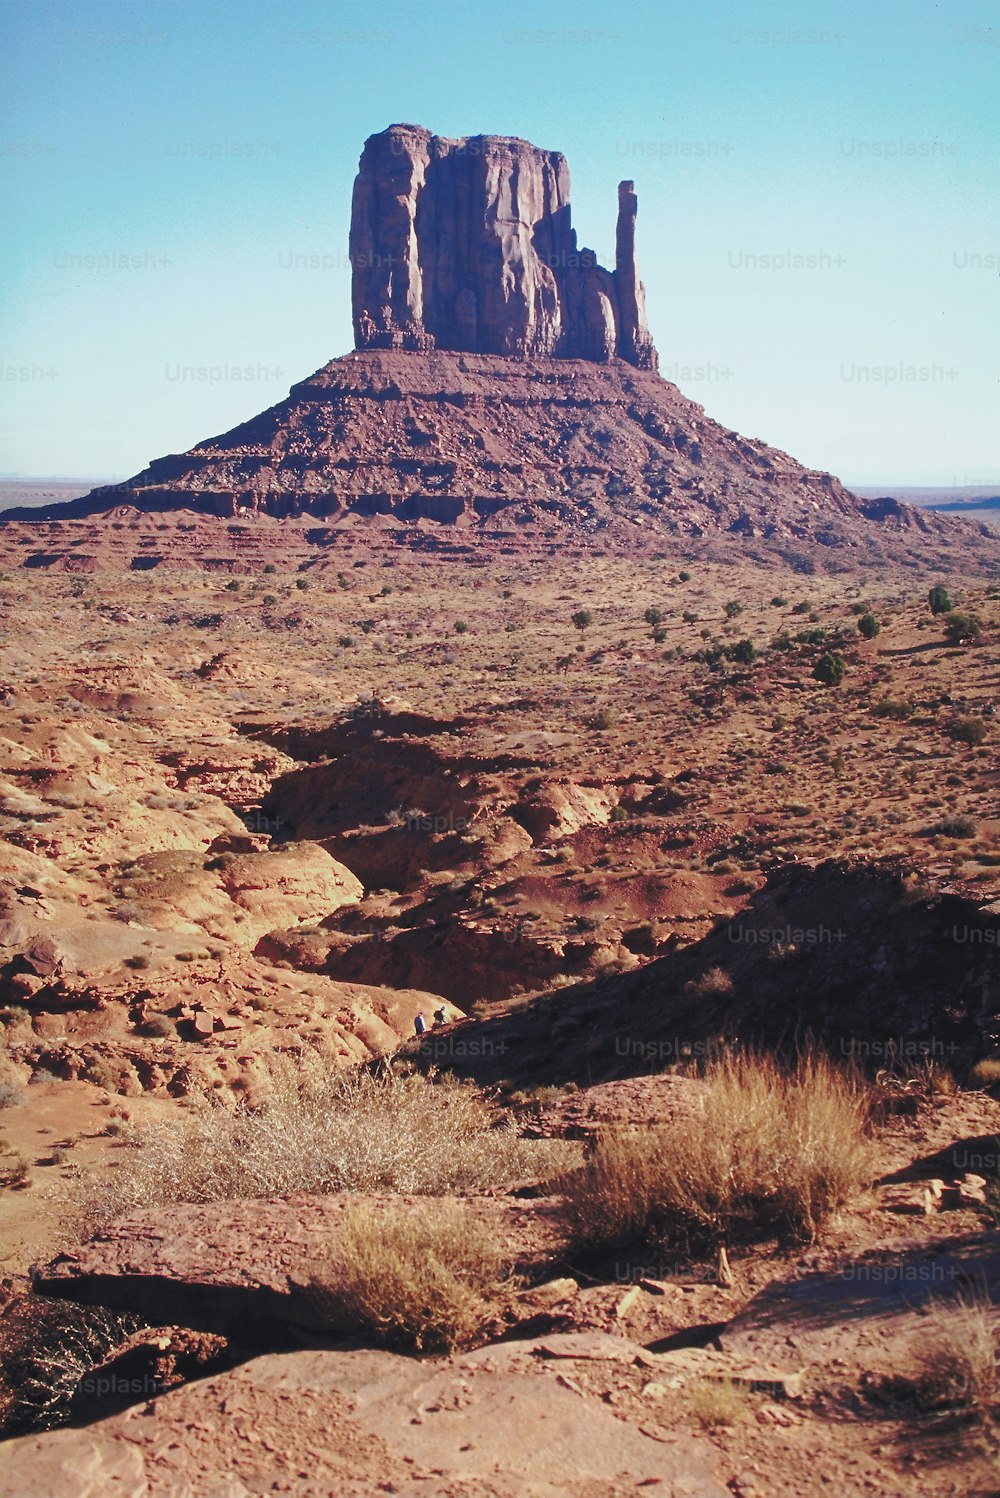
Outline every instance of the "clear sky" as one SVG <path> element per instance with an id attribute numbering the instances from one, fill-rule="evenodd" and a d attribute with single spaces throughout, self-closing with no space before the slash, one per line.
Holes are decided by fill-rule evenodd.
<path id="1" fill-rule="evenodd" d="M 1000 479 L 1000 129 L 1000 7 L 971 0 L 854 0 L 816 5 L 709 0 L 503 4 L 474 0 L 334 4 L 279 0 L 77 3 L 0 0 L 0 181 L 5 229 L 0 236 L 0 473 L 126 477 L 160 454 L 181 451 L 282 398 L 291 384 L 352 346 L 347 248 L 351 186 L 364 137 L 398 120 L 446 134 L 517 134 L 569 157 L 579 242 L 612 259 L 618 180 L 634 177 L 639 195 L 638 245 L 651 322 L 665 374 L 717 419 L 855 483 L 990 484 Z"/>

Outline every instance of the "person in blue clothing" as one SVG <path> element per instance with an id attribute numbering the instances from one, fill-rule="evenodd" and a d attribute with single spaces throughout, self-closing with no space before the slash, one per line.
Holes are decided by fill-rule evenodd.
<path id="1" fill-rule="evenodd" d="M 425 1032 L 427 1027 L 425 1017 L 423 1012 L 418 1012 L 414 1020 L 414 1031 L 417 1036 L 422 1036 Z"/>

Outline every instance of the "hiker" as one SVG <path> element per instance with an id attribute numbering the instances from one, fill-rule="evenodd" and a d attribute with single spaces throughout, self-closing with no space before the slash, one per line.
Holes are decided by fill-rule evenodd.
<path id="1" fill-rule="evenodd" d="M 425 1018 L 423 1012 L 418 1012 L 414 1021 L 414 1029 L 415 1033 L 418 1037 L 423 1035 L 427 1029 Z"/>
<path id="2" fill-rule="evenodd" d="M 432 1027 L 436 1028 L 443 1026 L 446 1022 L 446 1011 L 443 1005 L 434 1011 L 433 1018 L 434 1023 Z"/>

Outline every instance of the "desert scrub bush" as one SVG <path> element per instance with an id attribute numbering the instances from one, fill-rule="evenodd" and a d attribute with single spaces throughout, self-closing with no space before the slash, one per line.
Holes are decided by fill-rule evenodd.
<path id="1" fill-rule="evenodd" d="M 951 724 L 948 731 L 951 737 L 956 741 L 974 747 L 978 747 L 984 743 L 988 735 L 988 726 L 984 719 L 978 718 L 959 718 Z"/>
<path id="2" fill-rule="evenodd" d="M 997 1338 L 989 1294 L 985 1291 L 970 1293 L 953 1301 L 933 1302 L 914 1348 L 917 1370 L 911 1384 L 918 1404 L 925 1409 L 960 1408 L 986 1418 L 994 1409 L 998 1401 Z"/>
<path id="3" fill-rule="evenodd" d="M 881 632 L 881 625 L 878 619 L 869 611 L 861 614 L 857 624 L 858 632 L 867 640 L 873 640 Z"/>
<path id="4" fill-rule="evenodd" d="M 813 673 L 814 678 L 829 687 L 836 687 L 840 685 L 846 672 L 847 666 L 842 656 L 834 652 L 829 652 L 823 655 L 815 667 Z"/>
<path id="5" fill-rule="evenodd" d="M 951 611 L 945 614 L 943 622 L 949 642 L 954 645 L 959 645 L 971 642 L 979 638 L 982 631 L 981 621 L 976 616 L 959 611 Z"/>
<path id="6" fill-rule="evenodd" d="M 729 974 L 719 966 L 715 966 L 698 977 L 685 984 L 685 993 L 700 998 L 729 996 L 733 991 L 733 981 Z"/>
<path id="7" fill-rule="evenodd" d="M 841 1070 L 821 1054 L 807 1054 L 788 1068 L 769 1055 L 750 1052 L 723 1055 L 707 1064 L 700 1109 L 666 1127 L 606 1133 L 584 1165 L 561 1181 L 569 1232 L 580 1247 L 605 1249 L 638 1241 L 682 1252 L 708 1252 L 720 1244 L 772 1237 L 799 1241 L 813 1238 L 824 1219 L 869 1179 L 868 1090 L 857 1073 Z"/>
<path id="8" fill-rule="evenodd" d="M 927 836 L 945 836 L 964 840 L 975 836 L 977 831 L 976 823 L 970 817 L 959 815 L 947 817 L 928 827 Z"/>
<path id="9" fill-rule="evenodd" d="M 63 1300 L 21 1295 L 13 1297 L 5 1307 L 3 1348 L 0 1354 L 0 1439 L 60 1426 L 69 1419 L 73 1395 L 81 1379 L 144 1324 L 138 1316 L 97 1307 L 83 1307 Z"/>
<path id="10" fill-rule="evenodd" d="M 85 1193 L 83 1215 L 97 1222 L 148 1205 L 345 1191 L 435 1195 L 496 1187 L 531 1177 L 546 1178 L 566 1169 L 577 1147 L 562 1142 L 522 1140 L 512 1122 L 500 1124 L 487 1099 L 473 1085 L 415 1075 L 330 1069 L 308 1051 L 295 1059 L 274 1058 L 260 1081 L 260 1105 L 251 1109 L 244 1101 L 231 1110 L 205 1103 L 182 1122 L 152 1124 L 127 1133 L 119 1165 L 106 1181 Z"/>
<path id="11" fill-rule="evenodd" d="M 905 721 L 912 717 L 916 710 L 915 705 L 909 701 L 895 700 L 886 698 L 874 704 L 871 710 L 874 716 L 895 721 Z"/>
<path id="12" fill-rule="evenodd" d="M 1000 1083 L 1000 1057 L 989 1057 L 976 1062 L 970 1072 L 969 1080 L 972 1085 L 983 1088 L 993 1087 Z"/>
<path id="13" fill-rule="evenodd" d="M 362 1202 L 349 1209 L 331 1258 L 309 1278 L 309 1296 L 331 1328 L 367 1334 L 380 1343 L 412 1351 L 449 1351 L 472 1342 L 512 1287 L 509 1263 L 502 1248 L 461 1202 L 441 1201 L 431 1206 L 381 1207 Z"/>
<path id="14" fill-rule="evenodd" d="M 20 1153 L 11 1149 L 7 1140 L 0 1136 L 0 1190 L 22 1188 L 28 1181 L 29 1169 L 27 1161 Z"/>
<path id="15" fill-rule="evenodd" d="M 26 1095 L 25 1090 L 18 1080 L 13 1076 L 0 1076 L 0 1109 L 17 1106 L 24 1100 Z"/>
<path id="16" fill-rule="evenodd" d="M 937 584 L 930 588 L 928 595 L 928 603 L 931 613 L 935 615 L 948 613 L 952 611 L 953 605 L 945 585 Z"/>
<path id="17" fill-rule="evenodd" d="M 692 1413 L 708 1429 L 734 1424 L 747 1413 L 749 1402 L 746 1390 L 728 1378 L 716 1379 L 705 1379 L 695 1384 L 690 1392 Z"/>

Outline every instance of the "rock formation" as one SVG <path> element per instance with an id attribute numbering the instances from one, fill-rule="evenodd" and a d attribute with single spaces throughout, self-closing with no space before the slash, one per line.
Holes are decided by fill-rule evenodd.
<path id="1" fill-rule="evenodd" d="M 571 223 L 569 169 L 561 153 L 544 151 L 521 139 L 491 136 L 448 139 L 411 125 L 396 125 L 366 140 L 354 188 L 350 248 L 353 271 L 353 312 L 356 348 L 441 349 L 525 358 L 556 355 L 608 363 L 616 357 L 641 368 L 656 368 L 656 354 L 646 325 L 644 295 L 635 258 L 636 196 L 632 182 L 620 183 L 615 271 L 599 266 L 594 251 L 579 248 Z"/>
<path id="2" fill-rule="evenodd" d="M 453 140 L 399 123 L 366 141 L 354 187 L 350 243 L 355 349 L 292 386 L 288 397 L 229 431 L 153 461 L 142 473 L 67 502 L 6 510 L 0 523 L 26 522 L 24 567 L 85 571 L 126 543 L 135 515 L 186 511 L 231 522 L 221 545 L 239 544 L 242 566 L 272 544 L 256 521 L 317 518 L 308 542 L 325 547 L 355 524 L 421 543 L 421 524 L 488 533 L 500 543 L 563 538 L 642 551 L 676 537 L 688 544 L 720 536 L 762 559 L 783 559 L 807 570 L 841 567 L 845 549 L 869 567 L 897 562 L 937 569 L 961 564 L 979 572 L 997 552 L 996 532 L 886 499 L 863 501 L 832 477 L 718 423 L 658 372 L 635 255 L 637 200 L 632 181 L 619 184 L 615 268 L 604 269 L 571 229 L 567 160 L 520 139 L 485 135 Z M 122 554 L 133 571 L 154 569 L 167 559 L 154 535 Z M 92 515 L 107 519 L 91 552 L 60 526 Z M 211 566 L 222 564 L 213 538 Z"/>

